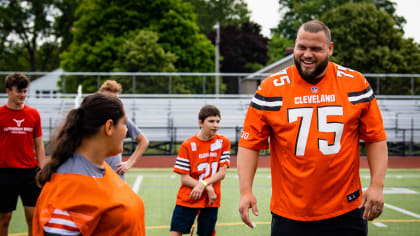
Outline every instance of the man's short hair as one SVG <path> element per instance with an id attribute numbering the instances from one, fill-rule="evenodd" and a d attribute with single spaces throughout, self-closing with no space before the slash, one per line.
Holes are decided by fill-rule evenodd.
<path id="1" fill-rule="evenodd" d="M 102 85 L 99 90 L 99 92 L 107 92 L 118 93 L 118 94 L 122 92 L 122 88 L 121 84 L 117 82 L 114 80 L 106 80 Z"/>
<path id="2" fill-rule="evenodd" d="M 312 21 L 308 21 L 301 25 L 302 26 L 298 29 L 300 30 L 303 29 L 304 31 L 313 33 L 317 33 L 321 31 L 325 34 L 327 39 L 327 43 L 330 43 L 331 41 L 331 34 L 330 30 L 327 25 L 326 25 L 322 22 L 318 20 L 310 20 Z"/>
<path id="3" fill-rule="evenodd" d="M 29 85 L 29 80 L 24 74 L 20 73 L 12 73 L 14 74 L 9 74 L 5 79 L 5 88 L 9 89 L 13 89 L 11 88 L 16 85 L 17 89 L 23 89 L 28 87 Z"/>
<path id="4" fill-rule="evenodd" d="M 217 117 L 221 118 L 220 112 L 218 108 L 216 106 L 212 105 L 205 105 L 205 106 L 201 108 L 199 113 L 198 116 L 199 119 L 202 123 L 207 117 L 214 116 L 219 116 Z"/>

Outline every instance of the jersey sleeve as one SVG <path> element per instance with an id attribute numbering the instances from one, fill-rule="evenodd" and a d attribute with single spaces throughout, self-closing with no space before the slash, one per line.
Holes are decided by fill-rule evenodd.
<path id="1" fill-rule="evenodd" d="M 127 119 L 126 128 L 127 126 L 127 132 L 126 137 L 130 138 L 134 140 L 141 134 L 141 130 L 138 128 L 136 126 L 131 120 Z"/>
<path id="2" fill-rule="evenodd" d="M 188 149 L 188 145 L 184 142 L 181 146 L 176 159 L 175 165 L 173 170 L 175 173 L 182 174 L 190 174 L 191 169 L 190 162 L 189 154 Z"/>
<path id="3" fill-rule="evenodd" d="M 224 137 L 223 145 L 222 154 L 220 158 L 219 165 L 221 167 L 225 165 L 228 167 L 226 168 L 230 168 L 230 142 L 228 138 Z"/>
<path id="4" fill-rule="evenodd" d="M 243 128 L 239 142 L 239 146 L 255 150 L 268 149 L 268 139 L 271 132 L 271 128 L 266 121 L 264 115 L 264 110 L 271 109 L 272 105 L 274 105 L 279 101 L 274 101 L 278 98 L 272 98 L 264 95 L 264 87 L 267 87 L 267 78 L 263 83 L 257 90 L 250 103 L 244 122 Z"/>
<path id="5" fill-rule="evenodd" d="M 355 106 L 363 106 L 363 111 L 360 118 L 360 127 L 359 125 L 360 139 L 361 139 L 367 142 L 376 142 L 386 140 L 386 134 L 384 129 L 382 116 L 373 91 L 365 77 L 359 73 L 359 78 L 361 81 L 362 86 L 360 87 L 359 91 L 352 92 L 348 94 L 349 99 L 351 103 Z"/>

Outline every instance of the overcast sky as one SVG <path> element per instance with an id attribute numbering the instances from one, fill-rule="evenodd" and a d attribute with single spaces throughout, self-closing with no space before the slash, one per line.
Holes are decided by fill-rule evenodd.
<path id="1" fill-rule="evenodd" d="M 248 7 L 251 11 L 251 19 L 256 22 L 262 26 L 262 34 L 268 37 L 270 34 L 270 28 L 275 27 L 278 23 L 280 19 L 279 7 L 278 0 L 244 0 L 248 3 Z M 397 3 L 397 15 L 404 16 L 407 21 L 404 27 L 405 33 L 406 38 L 410 37 L 415 39 L 416 42 L 420 43 L 420 27 L 417 25 L 420 24 L 420 0 L 392 0 Z"/>

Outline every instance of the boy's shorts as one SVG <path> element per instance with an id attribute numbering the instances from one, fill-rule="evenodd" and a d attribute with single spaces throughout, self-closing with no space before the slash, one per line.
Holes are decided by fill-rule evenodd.
<path id="1" fill-rule="evenodd" d="M 212 236 L 214 231 L 217 219 L 218 211 L 218 207 L 194 208 L 192 208 L 176 205 L 173 214 L 172 218 L 170 231 L 180 232 L 184 234 L 190 233 L 191 228 L 194 222 L 196 216 L 198 213 L 197 223 L 198 227 L 197 228 L 197 234 L 201 236 Z"/>
<path id="2" fill-rule="evenodd" d="M 301 221 L 297 221 L 285 218 L 272 213 L 271 235 L 285 235 L 304 236 L 308 235 L 315 236 L 331 236 L 335 235 L 346 236 L 367 236 L 368 229 L 367 228 L 367 221 L 362 218 L 363 214 L 364 208 L 360 209 L 356 209 L 352 211 L 342 215 L 333 218 L 317 221 L 311 221 L 305 222 Z"/>
<path id="3" fill-rule="evenodd" d="M 23 206 L 35 207 L 37 200 L 41 190 L 36 184 L 35 179 L 36 173 L 38 172 L 39 168 L 24 169 L 0 168 L 0 187 L 1 191 L 0 198 L 0 213 L 7 213 L 16 210 L 17 203 L 19 196 L 22 200 Z"/>

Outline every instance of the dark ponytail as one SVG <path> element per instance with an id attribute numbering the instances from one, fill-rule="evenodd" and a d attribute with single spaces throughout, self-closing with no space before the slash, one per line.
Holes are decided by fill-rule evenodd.
<path id="1" fill-rule="evenodd" d="M 96 134 L 101 126 L 105 124 L 107 120 L 112 119 L 114 124 L 117 124 L 120 118 L 124 117 L 124 110 L 121 101 L 117 98 L 107 95 L 99 93 L 95 93 L 86 97 L 79 108 L 73 109 L 69 112 L 63 125 L 58 130 L 55 138 L 52 139 L 51 148 L 51 158 L 43 168 L 37 175 L 37 181 L 39 185 L 43 185 L 50 180 L 52 173 L 56 171 L 59 166 L 72 156 L 76 148 L 80 145 L 83 138 L 87 138 Z"/>

